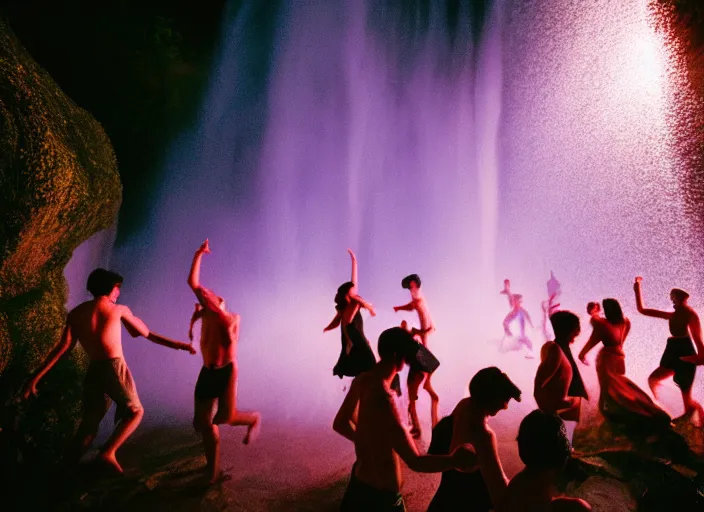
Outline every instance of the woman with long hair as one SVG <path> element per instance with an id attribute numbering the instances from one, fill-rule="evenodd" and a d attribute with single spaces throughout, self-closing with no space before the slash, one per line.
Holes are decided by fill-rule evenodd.
<path id="1" fill-rule="evenodd" d="M 363 330 L 363 320 L 360 309 L 367 309 L 373 317 L 376 314 L 372 305 L 357 294 L 358 277 L 357 260 L 353 251 L 348 249 L 352 262 L 352 272 L 351 281 L 342 284 L 338 289 L 334 299 L 336 314 L 332 321 L 325 327 L 324 332 L 334 329 L 339 326 L 341 331 L 341 350 L 339 358 L 333 370 L 333 375 L 341 377 L 345 376 L 354 377 L 372 368 L 376 362 L 374 354 Z"/>
<path id="2" fill-rule="evenodd" d="M 625 356 L 623 345 L 631 327 L 631 321 L 624 316 L 619 302 L 611 298 L 603 299 L 604 318 L 593 316 L 591 322 L 593 329 L 591 337 L 580 353 L 579 358 L 582 363 L 587 364 L 586 356 L 600 341 L 603 345 L 596 359 L 596 369 L 600 388 L 599 409 L 606 418 L 617 423 L 626 423 L 641 427 L 654 424 L 658 427 L 669 427 L 671 420 L 670 416 L 633 382 L 625 376 Z"/>

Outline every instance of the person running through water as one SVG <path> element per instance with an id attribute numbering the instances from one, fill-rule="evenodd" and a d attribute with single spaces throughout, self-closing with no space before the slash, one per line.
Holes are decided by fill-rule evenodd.
<path id="1" fill-rule="evenodd" d="M 60 341 L 26 383 L 22 391 L 22 398 L 26 400 L 37 395 L 37 387 L 42 379 L 56 364 L 64 354 L 80 343 L 90 360 L 83 387 L 83 416 L 79 427 L 63 459 L 64 467 L 70 471 L 75 467 L 96 438 L 99 426 L 113 401 L 117 404 L 114 432 L 100 451 L 97 461 L 110 471 L 122 474 L 123 470 L 116 458 L 116 452 L 136 429 L 141 422 L 144 412 L 133 378 L 124 358 L 122 345 L 121 326 L 133 337 L 141 336 L 157 344 L 195 354 L 195 350 L 188 344 L 169 339 L 150 331 L 144 322 L 133 314 L 127 306 L 117 304 L 123 280 L 119 274 L 98 267 L 88 276 L 87 288 L 94 298 L 79 305 L 68 313 Z"/>
<path id="2" fill-rule="evenodd" d="M 510 307 L 510 311 L 503 321 L 503 326 L 506 337 L 512 337 L 513 335 L 510 329 L 510 325 L 514 320 L 518 320 L 519 324 L 520 332 L 518 339 L 519 344 L 527 348 L 526 358 L 534 358 L 532 343 L 525 333 L 526 321 L 532 328 L 533 326 L 529 313 L 522 307 L 522 295 L 512 293 L 510 289 L 510 282 L 507 278 L 504 282 L 504 289 L 499 293 L 507 295 Z"/>
<path id="3" fill-rule="evenodd" d="M 428 336 L 435 331 L 435 326 L 430 315 L 427 302 L 421 290 L 421 280 L 417 274 L 411 274 L 401 281 L 402 288 L 410 290 L 411 301 L 405 305 L 393 307 L 394 311 L 415 311 L 419 317 L 420 329 L 414 329 L 414 336 L 426 349 L 428 345 Z M 414 439 L 419 439 L 421 435 L 421 429 L 416 408 L 416 403 L 420 386 L 425 381 L 423 388 L 429 394 L 431 402 L 431 424 L 434 429 L 438 421 L 439 398 L 431 384 L 431 375 L 411 368 L 408 373 L 407 382 L 409 401 L 408 412 L 411 425 L 411 434 Z"/>
<path id="4" fill-rule="evenodd" d="M 700 320 L 698 315 L 688 303 L 689 294 L 681 289 L 673 288 L 670 293 L 670 299 L 674 307 L 674 311 L 665 311 L 646 308 L 642 296 L 641 277 L 635 277 L 634 287 L 637 309 L 642 315 L 668 320 L 671 337 L 667 339 L 667 344 L 657 369 L 653 371 L 649 377 L 648 382 L 653 394 L 657 399 L 657 391 L 663 380 L 670 378 L 680 387 L 685 411 L 683 415 L 674 419 L 675 422 L 686 419 L 690 420 L 695 426 L 700 427 L 704 424 L 704 409 L 692 396 L 692 388 L 696 371 L 696 366 L 704 364 L 704 347 Z"/>
<path id="5" fill-rule="evenodd" d="M 206 458 L 206 473 L 210 484 L 228 479 L 230 477 L 220 470 L 220 442 L 219 425 L 248 426 L 243 440 L 243 444 L 249 444 L 256 438 L 261 424 L 261 415 L 257 412 L 247 412 L 239 410 L 237 406 L 237 376 L 238 370 L 236 353 L 239 340 L 240 315 L 227 311 L 224 299 L 200 283 L 200 271 L 203 254 L 211 253 L 207 238 L 195 253 L 188 278 L 188 284 L 193 291 L 202 307 L 200 314 L 202 322 L 200 345 L 203 361 L 203 366 L 199 374 L 194 393 L 194 427 L 201 435 Z"/>

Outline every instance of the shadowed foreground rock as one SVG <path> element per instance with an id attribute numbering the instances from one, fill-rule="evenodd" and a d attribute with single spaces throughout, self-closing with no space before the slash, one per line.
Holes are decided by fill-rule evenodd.
<path id="1" fill-rule="evenodd" d="M 66 285 L 63 270 L 75 248 L 95 233 L 113 224 L 120 206 L 121 188 L 116 161 L 110 142 L 100 125 L 86 112 L 72 102 L 26 52 L 4 21 L 0 19 L 0 237 L 0 398 L 2 406 L 0 456 L 4 474 L 3 484 L 12 489 L 28 475 L 17 471 L 20 466 L 34 470 L 55 459 L 67 436 L 74 431 L 80 412 L 80 384 L 86 360 L 81 350 L 75 350 L 49 374 L 40 389 L 40 396 L 29 404 L 19 406 L 13 401 L 22 383 L 59 339 L 65 316 Z"/>

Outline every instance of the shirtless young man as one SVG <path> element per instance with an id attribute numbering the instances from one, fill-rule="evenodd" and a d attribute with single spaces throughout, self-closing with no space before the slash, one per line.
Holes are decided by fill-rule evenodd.
<path id="1" fill-rule="evenodd" d="M 539 408 L 545 412 L 558 415 L 565 421 L 572 422 L 570 440 L 580 416 L 582 398 L 589 398 L 571 352 L 570 346 L 581 332 L 579 317 L 568 311 L 557 311 L 550 318 L 555 336 L 555 341 L 548 341 L 541 347 L 541 359 L 534 382 L 534 397 Z"/>
<path id="2" fill-rule="evenodd" d="M 200 284 L 200 268 L 203 255 L 210 252 L 208 239 L 195 252 L 188 279 L 188 283 L 198 299 L 203 309 L 198 313 L 202 320 L 200 346 L 204 364 L 195 387 L 194 428 L 201 434 L 207 463 L 206 468 L 209 483 L 215 483 L 228 477 L 220 470 L 219 431 L 218 425 L 223 424 L 248 427 L 243 443 L 248 444 L 254 440 L 258 432 L 262 416 L 256 412 L 239 411 L 236 404 L 237 386 L 237 371 L 236 350 L 239 337 L 240 315 L 226 311 L 225 300 Z"/>
<path id="3" fill-rule="evenodd" d="M 461 400 L 450 415 L 442 419 L 435 428 L 428 452 L 438 454 L 449 453 L 451 449 L 464 443 L 470 443 L 475 449 L 478 461 L 478 468 L 472 472 L 447 471 L 443 473 L 440 484 L 428 508 L 428 512 L 488 512 L 492 510 L 500 510 L 508 482 L 499 457 L 496 435 L 488 423 L 488 420 L 507 408 L 510 400 L 521 401 L 521 392 L 508 376 L 495 367 L 480 369 L 469 383 L 470 396 Z"/>
<path id="4" fill-rule="evenodd" d="M 421 430 L 416 408 L 419 386 L 425 381 L 423 388 L 428 392 L 431 402 L 431 423 L 433 428 L 439 420 L 438 416 L 439 398 L 431 383 L 431 374 L 418 371 L 411 368 L 408 373 L 407 382 L 409 397 L 408 411 L 412 428 L 410 433 L 415 440 L 421 437 Z M 411 301 L 407 304 L 393 308 L 395 312 L 402 311 L 417 311 L 421 328 L 413 331 L 419 341 L 427 348 L 428 335 L 436 330 L 430 314 L 426 300 L 421 291 L 421 280 L 417 274 L 411 274 L 402 280 L 402 288 L 410 290 Z"/>
<path id="5" fill-rule="evenodd" d="M 121 334 L 121 323 L 132 337 L 142 336 L 157 344 L 195 354 L 195 350 L 188 344 L 171 340 L 150 331 L 143 321 L 133 315 L 128 306 L 116 305 L 123 279 L 120 275 L 98 267 L 88 277 L 87 288 L 94 298 L 77 306 L 68 314 L 60 341 L 25 385 L 22 393 L 25 400 L 37 393 L 37 386 L 46 373 L 57 363 L 64 354 L 79 342 L 89 357 L 90 363 L 84 382 L 83 401 L 83 417 L 77 432 L 66 453 L 63 461 L 70 467 L 76 465 L 95 439 L 99 425 L 111 405 L 111 400 L 117 404 L 116 418 L 117 422 L 112 435 L 102 449 L 97 460 L 113 471 L 122 473 L 122 469 L 116 458 L 116 452 L 139 425 L 144 413 L 132 376 L 123 357 Z"/>
<path id="6" fill-rule="evenodd" d="M 562 421 L 558 416 L 539 410 L 535 410 L 526 416 L 521 422 L 517 439 L 519 455 L 526 467 L 513 477 L 508 485 L 503 506 L 499 511 L 514 512 L 588 512 L 593 509 L 587 502 L 581 499 L 557 496 L 557 479 L 570 458 L 571 447 Z"/>
<path id="7" fill-rule="evenodd" d="M 390 385 L 394 378 L 412 356 L 407 353 L 418 345 L 408 332 L 399 327 L 385 330 L 379 337 L 378 350 L 380 361 L 370 370 L 355 378 L 334 420 L 333 429 L 355 444 L 356 460 L 341 507 L 342 512 L 355 512 L 366 510 L 378 512 L 406 510 L 400 491 L 402 482 L 399 458 L 403 460 L 411 470 L 424 473 L 439 472 L 451 469 L 470 470 L 477 462 L 471 446 L 461 445 L 450 455 L 419 455 L 415 445 L 402 425 Z"/>
<path id="8" fill-rule="evenodd" d="M 668 320 L 671 337 L 667 341 L 667 345 L 657 369 L 652 372 L 648 380 L 652 393 L 657 399 L 657 390 L 662 381 L 671 377 L 680 388 L 685 409 L 684 414 L 672 421 L 688 419 L 697 427 L 704 425 L 704 409 L 692 396 L 692 387 L 696 371 L 696 366 L 704 364 L 704 344 L 702 340 L 702 331 L 699 316 L 688 303 L 689 293 L 676 288 L 671 290 L 670 297 L 674 307 L 674 311 L 664 311 L 645 308 L 642 296 L 641 285 L 642 278 L 636 276 L 634 286 L 637 309 L 642 315 Z"/>

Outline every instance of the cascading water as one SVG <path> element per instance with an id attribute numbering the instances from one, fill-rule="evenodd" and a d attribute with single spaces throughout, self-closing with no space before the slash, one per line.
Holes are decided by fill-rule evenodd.
<path id="1" fill-rule="evenodd" d="M 665 343 L 666 325 L 636 317 L 630 288 L 634 274 L 644 274 L 646 298 L 653 306 L 665 307 L 669 285 L 688 287 L 695 299 L 701 287 L 692 265 L 702 251 L 688 219 L 679 214 L 679 178 L 668 133 L 668 90 L 663 53 L 648 21 L 644 2 L 600 0 L 586 10 L 575 2 L 557 9 L 538 2 L 494 1 L 479 32 L 471 28 L 472 2 L 460 2 L 455 26 L 442 2 L 430 2 L 426 12 L 386 2 L 317 1 L 285 3 L 277 9 L 249 3 L 227 22 L 213 79 L 197 126 L 174 144 L 167 161 L 168 174 L 145 232 L 117 250 L 114 265 L 127 275 L 122 299 L 156 331 L 184 339 L 194 299 L 185 282 L 192 254 L 206 236 L 214 252 L 203 260 L 203 282 L 220 293 L 243 318 L 240 348 L 240 405 L 274 411 L 279 416 L 327 423 L 343 396 L 341 383 L 330 373 L 340 349 L 339 333 L 321 333 L 334 314 L 333 297 L 337 286 L 349 278 L 348 246 L 356 250 L 360 267 L 360 294 L 376 305 L 379 316 L 365 319 L 368 337 L 375 348 L 378 332 L 407 318 L 390 309 L 409 300 L 399 281 L 408 273 L 419 273 L 438 328 L 430 345 L 443 363 L 435 380 L 446 408 L 452 407 L 475 370 L 494 363 L 511 374 L 530 397 L 536 362 L 496 350 L 507 305 L 498 293 L 504 276 L 512 279 L 537 325 L 550 269 L 563 284 L 562 305 L 582 314 L 587 301 L 616 295 L 635 322 L 628 349 L 629 369 L 641 384 Z M 145 405 L 155 410 L 188 412 L 200 362 L 183 354 L 126 342 L 127 357 L 132 363 Z"/>

